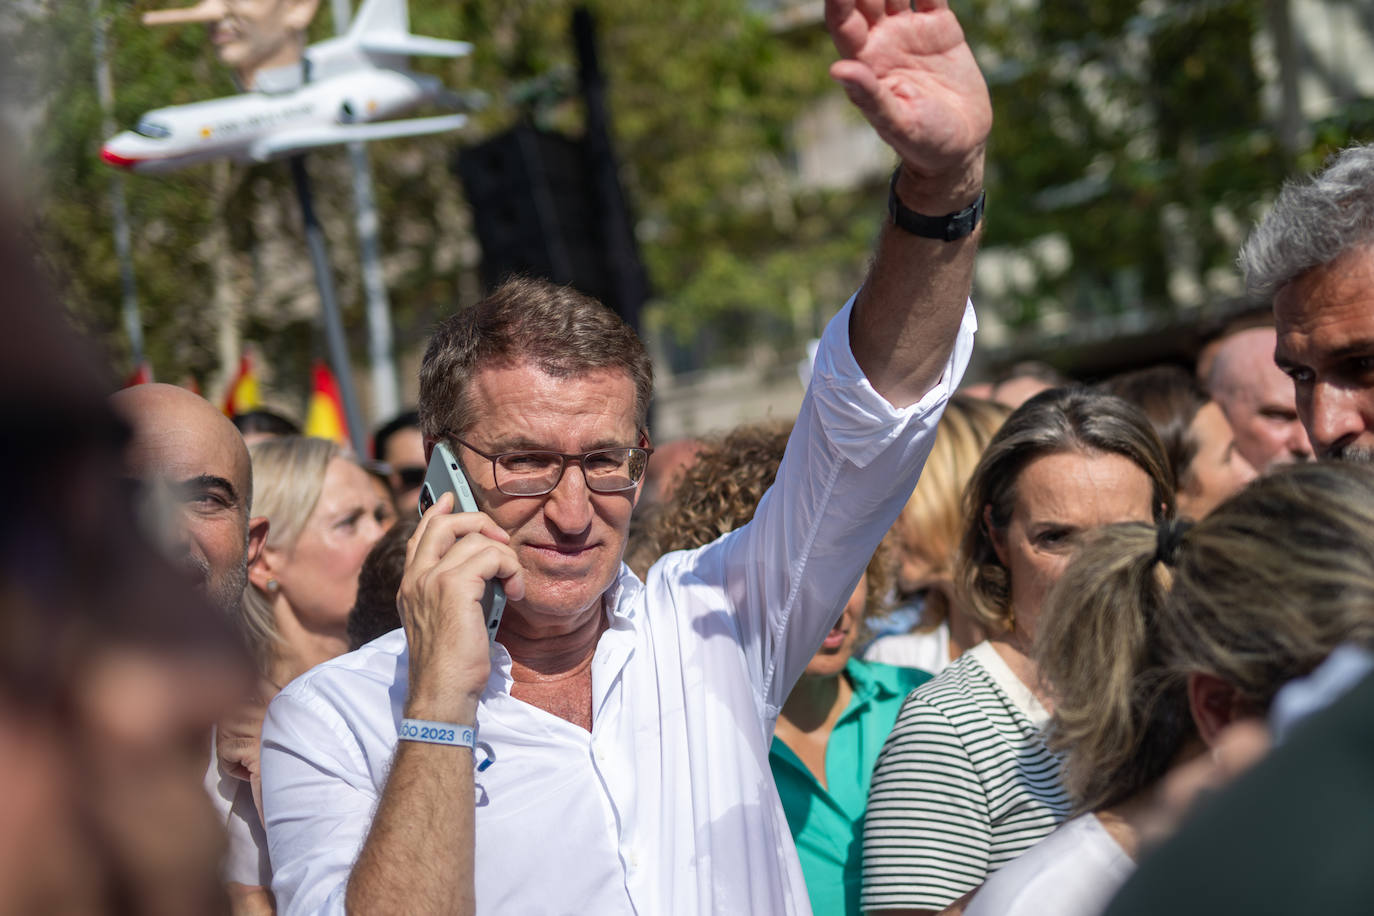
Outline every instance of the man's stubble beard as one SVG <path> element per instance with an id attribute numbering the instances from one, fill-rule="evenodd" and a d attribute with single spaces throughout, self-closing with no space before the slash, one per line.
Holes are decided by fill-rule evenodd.
<path id="1" fill-rule="evenodd" d="M 212 586 L 209 598 L 215 606 L 232 619 L 237 619 L 244 592 L 248 584 L 247 566 L 245 562 L 234 569 L 223 581 Z"/>
<path id="2" fill-rule="evenodd" d="M 1329 450 L 1323 454 L 1324 458 L 1343 462 L 1363 464 L 1374 464 L 1374 447 L 1363 445 L 1352 444 L 1338 447 Z"/>
<path id="3" fill-rule="evenodd" d="M 232 620 L 238 620 L 243 595 L 248 583 L 246 555 L 243 560 L 221 578 L 217 578 L 204 560 L 193 555 L 189 555 L 184 558 L 184 564 L 195 572 L 204 589 L 205 596 L 218 610 Z"/>

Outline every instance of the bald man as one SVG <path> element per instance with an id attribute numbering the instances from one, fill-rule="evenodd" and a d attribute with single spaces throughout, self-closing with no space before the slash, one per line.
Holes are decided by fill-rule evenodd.
<path id="1" fill-rule="evenodd" d="M 166 384 L 146 384 L 123 389 L 110 398 L 111 406 L 132 426 L 135 435 L 125 454 L 130 475 L 145 481 L 159 481 L 169 487 L 180 514 L 174 547 L 179 558 L 198 572 L 208 598 L 225 613 L 235 613 L 247 583 L 247 569 L 264 545 L 269 527 L 266 518 L 249 518 L 252 495 L 251 465 L 248 451 L 237 429 L 215 406 L 188 390 Z"/>
<path id="2" fill-rule="evenodd" d="M 1274 362 L 1276 332 L 1271 326 L 1242 330 L 1225 338 L 1217 347 L 1208 382 L 1210 395 L 1222 408 L 1234 431 L 1236 450 L 1260 472 L 1280 464 L 1311 460 L 1313 453 L 1308 436 L 1298 417 L 1293 382 Z"/>

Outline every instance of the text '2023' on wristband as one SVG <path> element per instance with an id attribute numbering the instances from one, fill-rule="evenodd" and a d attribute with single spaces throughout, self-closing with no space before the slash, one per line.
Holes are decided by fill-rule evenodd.
<path id="1" fill-rule="evenodd" d="M 416 719 L 403 718 L 398 728 L 398 739 L 471 748 L 475 745 L 475 730 L 470 726 Z"/>

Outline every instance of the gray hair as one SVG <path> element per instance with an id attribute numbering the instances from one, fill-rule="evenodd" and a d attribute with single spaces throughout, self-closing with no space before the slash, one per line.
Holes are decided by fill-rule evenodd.
<path id="1" fill-rule="evenodd" d="M 1238 258 L 1247 292 L 1258 301 L 1270 302 L 1280 288 L 1308 270 L 1331 262 L 1351 248 L 1374 240 L 1374 144 L 1349 147 L 1329 160 L 1324 170 L 1309 178 L 1287 181 L 1272 208 L 1251 233 Z"/>

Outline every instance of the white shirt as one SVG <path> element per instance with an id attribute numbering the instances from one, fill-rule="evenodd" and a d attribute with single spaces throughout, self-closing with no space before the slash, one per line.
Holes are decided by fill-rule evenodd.
<path id="1" fill-rule="evenodd" d="M 850 353 L 847 333 L 852 300 L 828 326 L 812 381 L 775 484 L 762 500 L 752 523 L 699 550 L 669 554 L 653 566 L 643 584 L 625 567 L 605 596 L 609 623 L 592 662 L 593 727 L 590 733 L 511 696 L 510 658 L 499 642 L 492 648 L 493 672 L 479 703 L 477 722 L 476 783 L 476 896 L 478 913 L 527 914 L 810 913 L 807 891 L 768 763 L 769 740 L 782 702 L 831 627 L 920 473 L 945 403 L 968 362 L 976 321 L 969 305 L 943 378 L 918 404 L 898 411 L 872 389 Z M 263 793 L 277 904 L 281 914 L 342 913 L 346 881 L 384 787 L 407 689 L 405 634 L 398 630 L 355 652 L 327 662 L 294 681 L 271 703 L 263 730 Z"/>
<path id="2" fill-rule="evenodd" d="M 928 631 L 914 631 L 903 634 L 879 637 L 863 653 L 864 660 L 920 669 L 934 675 L 939 673 L 949 665 L 949 627 L 947 619 Z"/>
<path id="3" fill-rule="evenodd" d="M 1058 916 L 1100 916 L 1115 893 L 1135 869 L 1135 863 L 1106 831 L 1095 815 L 1087 814 L 1068 821 L 1021 856 L 995 873 L 977 892 L 965 912 L 965 916 L 1040 916 L 1052 913 Z"/>
<path id="4" fill-rule="evenodd" d="M 1336 648 L 1323 663 L 1306 676 L 1292 680 L 1283 686 L 1276 695 L 1269 712 L 1269 723 L 1276 745 L 1285 742 L 1291 735 L 1293 728 L 1314 714 L 1328 707 L 1356 685 L 1374 668 L 1374 651 L 1352 644 L 1346 644 Z"/>
<path id="5" fill-rule="evenodd" d="M 251 886 L 271 886 L 271 869 L 267 851 L 266 836 L 253 799 L 251 784 L 232 775 L 222 766 L 212 735 L 211 746 L 211 757 L 204 784 L 227 836 L 228 846 L 221 872 L 225 881 Z"/>

